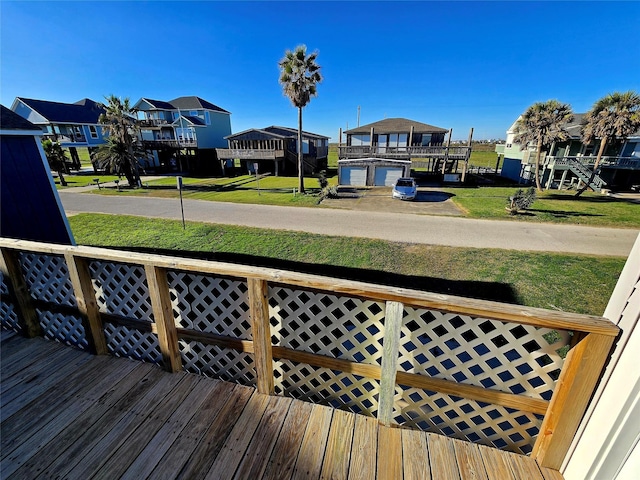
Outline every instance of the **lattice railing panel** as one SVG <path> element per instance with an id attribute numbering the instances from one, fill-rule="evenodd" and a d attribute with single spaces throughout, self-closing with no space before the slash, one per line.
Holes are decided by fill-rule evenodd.
<path id="1" fill-rule="evenodd" d="M 280 359 L 274 361 L 274 376 L 275 390 L 277 394 L 288 396 L 301 400 L 324 405 L 370 416 L 376 416 L 378 407 L 378 398 L 380 387 L 379 381 L 356 375 L 324 368 L 316 367 L 306 364 L 292 362 Z"/>
<path id="2" fill-rule="evenodd" d="M 76 306 L 76 301 L 73 288 L 66 263 L 64 257 L 50 255 L 31 253 L 20 253 L 20 263 L 23 270 L 25 281 L 29 288 L 30 294 L 34 299 L 41 300 L 63 305 Z"/>
<path id="3" fill-rule="evenodd" d="M 552 330 L 430 310 L 406 307 L 401 332 L 399 359 L 399 370 L 512 393 L 550 400 L 557 379 L 564 361 L 559 352 L 569 344 L 570 336 L 568 332 Z"/>
<path id="4" fill-rule="evenodd" d="M 12 301 L 9 295 L 9 289 L 2 272 L 0 272 L 0 325 L 6 329 L 12 330 L 18 333 L 22 333 L 22 329 L 19 323 L 19 320 Z"/>
<path id="5" fill-rule="evenodd" d="M 109 262 L 91 261 L 90 266 L 97 302 L 101 312 L 113 314 L 137 320 L 149 322 L 153 321 L 153 316 L 144 267 Z"/>
<path id="6" fill-rule="evenodd" d="M 524 454 L 530 454 L 542 422 L 541 416 L 504 407 L 404 386 L 396 386 L 394 410 L 394 419 L 398 424 L 498 448 Z"/>
<path id="7" fill-rule="evenodd" d="M 272 344 L 298 350 L 366 364 L 381 364 L 383 343 L 385 306 L 383 302 L 377 302 L 348 297 L 280 287 L 269 287 L 269 294 L 272 340 Z"/>
<path id="8" fill-rule="evenodd" d="M 119 357 L 125 357 L 157 364 L 161 363 L 162 359 L 157 337 L 153 334 L 133 329 L 118 325 L 107 323 L 104 327 L 108 350 L 112 354 Z"/>
<path id="9" fill-rule="evenodd" d="M 247 386 L 256 386 L 256 375 L 253 358 L 251 354 L 213 345 L 206 345 L 199 342 L 179 340 L 179 346 L 184 368 L 186 371 Z"/>
<path id="10" fill-rule="evenodd" d="M 233 337 L 246 340 L 251 340 L 251 328 L 249 312 L 247 287 L 246 282 L 195 274 L 169 271 L 168 275 L 169 285 L 174 316 L 178 325 L 183 328 Z"/>
<path id="11" fill-rule="evenodd" d="M 39 321 L 41 327 L 45 338 L 58 341 L 65 344 L 74 346 L 84 350 L 88 350 L 88 344 L 81 318 L 75 316 L 58 313 L 54 313 L 37 309 Z"/>

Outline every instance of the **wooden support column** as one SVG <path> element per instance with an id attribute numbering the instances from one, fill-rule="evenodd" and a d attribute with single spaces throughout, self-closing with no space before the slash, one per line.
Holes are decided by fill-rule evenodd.
<path id="1" fill-rule="evenodd" d="M 374 152 L 374 127 L 371 127 L 370 132 L 370 147 L 371 145 L 370 153 L 373 154 Z"/>
<path id="2" fill-rule="evenodd" d="M 179 350 L 177 332 L 171 302 L 166 271 L 164 268 L 157 267 L 151 264 L 145 264 L 145 271 L 157 332 L 160 349 L 163 357 L 163 362 L 166 370 L 170 372 L 177 372 L 182 370 L 182 362 Z"/>
<path id="3" fill-rule="evenodd" d="M 558 190 L 562 190 L 562 188 L 566 180 L 567 172 L 568 174 L 568 169 L 565 169 L 563 172 L 559 187 L 558 186 Z"/>
<path id="4" fill-rule="evenodd" d="M 608 359 L 615 337 L 590 333 L 578 342 L 568 353 L 560 376 L 531 455 L 540 466 L 559 470 L 597 385 L 604 367 Z"/>
<path id="5" fill-rule="evenodd" d="M 79 312 L 81 316 L 85 331 L 85 335 L 91 352 L 97 355 L 101 355 L 108 354 L 108 350 L 101 317 L 94 290 L 88 260 L 84 258 L 77 257 L 69 252 L 64 255 L 72 284 Z"/>
<path id="6" fill-rule="evenodd" d="M 381 374 L 381 380 L 379 397 L 378 422 L 384 425 L 389 426 L 392 422 L 398 358 L 400 335 L 404 309 L 404 305 L 401 302 L 389 301 L 386 304 L 384 341 Z"/>
<path id="7" fill-rule="evenodd" d="M 448 159 L 449 150 L 452 136 L 452 127 L 449 131 L 449 134 L 445 150 L 444 159 L 442 167 L 442 172 L 440 172 L 444 175 L 445 174 L 446 166 Z"/>
<path id="8" fill-rule="evenodd" d="M 254 359 L 257 376 L 257 388 L 259 393 L 270 395 L 274 394 L 273 360 L 269 316 L 268 293 L 268 283 L 264 280 L 248 278 L 248 289 L 254 353 Z"/>
<path id="9" fill-rule="evenodd" d="M 42 335 L 37 313 L 29 289 L 25 281 L 19 261 L 19 252 L 2 248 L 0 258 L 0 269 L 15 301 L 15 308 L 19 323 L 26 337 L 31 338 Z"/>

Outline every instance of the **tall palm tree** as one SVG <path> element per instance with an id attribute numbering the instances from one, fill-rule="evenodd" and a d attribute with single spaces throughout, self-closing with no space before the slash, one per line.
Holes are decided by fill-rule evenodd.
<path id="1" fill-rule="evenodd" d="M 521 150 L 527 148 L 529 144 L 536 144 L 535 175 L 536 187 L 539 192 L 542 191 L 539 174 L 539 169 L 541 152 L 543 148 L 551 146 L 553 142 L 565 141 L 569 136 L 562 126 L 573 119 L 573 114 L 570 105 L 559 102 L 556 100 L 549 100 L 545 102 L 538 102 L 531 105 L 519 119 L 516 124 L 514 142 L 521 145 Z"/>
<path id="2" fill-rule="evenodd" d="M 603 153 L 609 144 L 617 139 L 623 139 L 640 129 L 640 95 L 632 91 L 622 93 L 616 92 L 609 94 L 595 102 L 590 111 L 586 114 L 582 128 L 582 141 L 587 144 L 600 138 L 600 144 L 592 174 L 589 180 L 575 195 L 579 196 L 586 190 L 597 174 Z"/>
<path id="3" fill-rule="evenodd" d="M 61 146 L 59 142 L 55 142 L 49 139 L 44 139 L 42 142 L 43 149 L 50 167 L 52 170 L 56 171 L 62 186 L 67 186 L 67 183 L 64 177 L 63 173 L 66 167 L 65 163 L 67 159 L 66 152 Z"/>
<path id="4" fill-rule="evenodd" d="M 135 113 L 128 98 L 122 99 L 113 95 L 106 97 L 107 103 L 102 105 L 106 112 L 99 116 L 99 122 L 109 136 L 107 142 L 99 148 L 96 157 L 98 165 L 103 168 L 107 165 L 116 173 L 125 175 L 130 186 L 135 187 L 141 185 L 138 166 L 138 158 L 141 152 L 137 142 L 137 135 L 139 128 Z"/>
<path id="5" fill-rule="evenodd" d="M 299 191 L 304 194 L 303 148 L 302 150 L 302 110 L 309 102 L 311 98 L 317 96 L 317 92 L 316 85 L 322 81 L 322 77 L 320 73 L 320 67 L 316 62 L 318 51 L 307 55 L 305 45 L 298 45 L 294 51 L 286 50 L 285 55 L 279 62 L 279 66 L 281 73 L 279 81 L 283 88 L 283 92 L 291 101 L 294 106 L 298 108 L 298 167 Z"/>

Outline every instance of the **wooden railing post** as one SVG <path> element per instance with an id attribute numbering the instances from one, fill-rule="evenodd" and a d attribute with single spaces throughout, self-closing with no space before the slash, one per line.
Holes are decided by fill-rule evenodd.
<path id="1" fill-rule="evenodd" d="M 404 308 L 403 303 L 392 301 L 386 303 L 383 351 L 381 371 L 381 380 L 379 396 L 378 418 L 378 422 L 384 425 L 388 426 L 392 423 L 396 380 L 396 376 L 398 365 L 398 357 L 400 337 Z"/>
<path id="2" fill-rule="evenodd" d="M 93 286 L 88 262 L 85 258 L 76 257 L 71 251 L 64 254 L 72 284 L 78 308 L 83 324 L 85 331 L 85 335 L 91 352 L 98 355 L 108 354 L 108 351 L 102 321 Z"/>
<path id="3" fill-rule="evenodd" d="M 166 271 L 164 268 L 158 267 L 151 264 L 145 264 L 145 272 L 149 290 L 149 295 L 151 300 L 155 323 L 157 330 L 158 340 L 163 359 L 163 362 L 166 370 L 172 372 L 177 372 L 182 370 L 182 361 L 179 349 L 177 332 L 171 302 Z"/>
<path id="4" fill-rule="evenodd" d="M 35 306 L 28 287 L 25 281 L 19 261 L 19 253 L 16 251 L 2 248 L 0 258 L 0 269 L 10 290 L 16 302 L 15 307 L 19 323 L 22 328 L 24 335 L 29 338 L 40 336 L 42 332 Z"/>
<path id="5" fill-rule="evenodd" d="M 615 337 L 611 336 L 590 333 L 577 343 L 568 353 L 549 406 L 541 427 L 540 432 L 531 454 L 540 466 L 559 470 L 576 432 L 610 353 Z"/>
<path id="6" fill-rule="evenodd" d="M 270 395 L 274 394 L 273 362 L 269 313 L 268 296 L 268 283 L 264 280 L 247 278 L 252 330 L 252 334 L 254 349 L 254 359 L 257 377 L 257 388 L 259 393 Z"/>

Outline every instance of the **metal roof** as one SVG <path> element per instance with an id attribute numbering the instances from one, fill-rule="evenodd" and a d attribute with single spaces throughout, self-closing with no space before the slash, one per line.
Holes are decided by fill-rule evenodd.
<path id="1" fill-rule="evenodd" d="M 22 117 L 3 105 L 0 105 L 0 130 L 32 130 L 36 132 L 42 133 L 42 129 Z"/>
<path id="2" fill-rule="evenodd" d="M 57 123 L 96 124 L 98 124 L 99 116 L 106 111 L 98 103 L 88 99 L 84 99 L 77 103 L 72 104 L 17 97 L 17 99 L 35 111 L 50 122 Z"/>
<path id="3" fill-rule="evenodd" d="M 412 125 L 414 129 L 414 133 L 446 133 L 449 131 L 443 128 L 403 118 L 389 118 L 348 130 L 343 133 L 348 134 L 365 134 L 370 133 L 372 126 L 374 129 L 374 133 L 409 133 Z"/>

